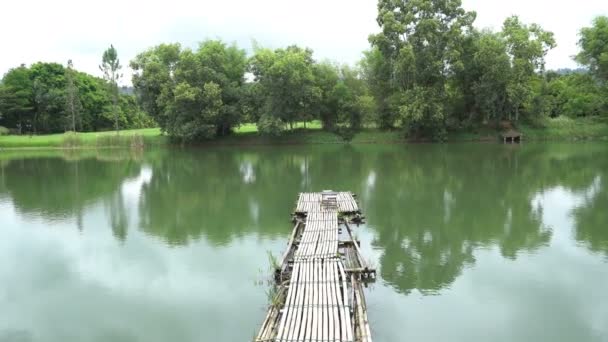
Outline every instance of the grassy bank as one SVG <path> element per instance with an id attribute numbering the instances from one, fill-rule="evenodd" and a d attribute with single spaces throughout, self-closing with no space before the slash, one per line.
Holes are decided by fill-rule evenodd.
<path id="1" fill-rule="evenodd" d="M 107 147 L 126 147 L 136 145 L 156 145 L 165 144 L 167 139 L 160 133 L 160 129 L 156 128 L 148 129 L 124 130 L 117 135 L 115 131 L 101 132 L 71 133 L 32 136 L 26 135 L 8 135 L 0 136 L 0 148 L 84 148 Z"/>
<path id="2" fill-rule="evenodd" d="M 519 129 L 524 135 L 524 140 L 541 141 L 566 141 L 589 140 L 608 140 L 608 118 L 583 118 L 574 120 L 566 117 L 560 117 L 546 120 L 536 127 L 530 126 L 524 126 Z"/>
<path id="3" fill-rule="evenodd" d="M 169 139 L 156 128 L 149 129 L 129 130 L 122 131 L 117 137 L 115 132 L 70 133 L 36 136 L 18 136 L 12 135 L 0 136 L 0 148 L 84 148 L 107 147 L 154 146 L 169 144 Z M 297 124 L 295 129 L 277 137 L 262 136 L 258 134 L 255 124 L 245 124 L 236 129 L 236 134 L 226 137 L 202 143 L 200 145 L 257 145 L 280 144 L 327 144 L 344 143 L 343 139 L 334 133 L 321 130 L 321 124 L 317 121 L 307 124 L 306 130 L 303 123 Z M 575 120 L 563 117 L 546 120 L 537 126 L 521 125 L 517 128 L 524 134 L 524 141 L 557 141 L 596 140 L 608 140 L 608 120 L 587 118 Z M 354 136 L 352 143 L 404 143 L 408 142 L 401 130 L 385 131 L 374 129 L 365 129 Z M 498 134 L 495 130 L 482 127 L 470 130 L 458 132 L 449 132 L 448 137 L 448 142 L 480 141 L 498 141 Z"/>

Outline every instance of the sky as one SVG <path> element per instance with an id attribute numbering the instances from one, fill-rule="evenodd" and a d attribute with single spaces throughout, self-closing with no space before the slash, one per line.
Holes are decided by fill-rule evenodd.
<path id="1" fill-rule="evenodd" d="M 103 51 L 112 43 L 117 49 L 124 68 L 123 84 L 130 84 L 130 70 L 127 64 L 136 54 L 160 43 L 178 42 L 187 47 L 195 47 L 199 41 L 219 38 L 228 42 L 233 42 L 250 52 L 253 40 L 262 46 L 274 48 L 295 44 L 312 48 L 317 59 L 328 59 L 343 63 L 356 63 L 361 57 L 363 51 L 369 47 L 367 36 L 379 30 L 376 21 L 376 0 L 310 0 L 304 1 L 282 0 L 149 0 L 145 1 L 121 0 L 107 0 L 100 2 L 77 0 L 2 0 L 0 7 L 0 26 L 2 49 L 0 56 L 0 75 L 23 63 L 28 65 L 38 61 L 58 62 L 65 65 L 68 59 L 72 59 L 76 69 L 100 76 L 99 65 Z M 608 15 L 608 0 L 582 0 L 574 1 L 552 0 L 462 0 L 464 9 L 477 11 L 476 27 L 499 30 L 506 17 L 517 13 L 525 23 L 538 23 L 546 30 L 554 32 L 558 47 L 548 53 L 546 66 L 550 69 L 578 67 L 571 57 L 577 53 L 578 33 L 581 27 L 589 26 L 596 15 Z"/>

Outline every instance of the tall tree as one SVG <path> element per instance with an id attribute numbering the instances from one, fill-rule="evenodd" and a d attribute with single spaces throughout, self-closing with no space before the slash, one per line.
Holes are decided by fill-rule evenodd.
<path id="1" fill-rule="evenodd" d="M 549 50 L 556 46 L 553 33 L 543 30 L 539 25 L 535 24 L 527 25 L 523 24 L 517 16 L 511 16 L 504 21 L 502 34 L 505 39 L 507 46 L 507 52 L 510 56 L 511 68 L 511 76 L 507 89 L 512 109 L 509 119 L 518 122 L 521 110 L 526 108 L 530 103 L 533 93 L 531 87 L 531 83 L 537 72 L 544 73 L 545 62 L 544 58 Z"/>
<path id="2" fill-rule="evenodd" d="M 34 109 L 33 96 L 33 83 L 31 79 L 31 70 L 24 65 L 10 70 L 5 74 L 0 85 L 0 109 L 3 113 L 2 122 L 4 126 L 15 129 L 19 134 L 23 134 L 23 129 L 32 122 Z"/>
<path id="3" fill-rule="evenodd" d="M 594 19 L 592 27 L 585 27 L 580 32 L 580 39 L 578 43 L 582 51 L 576 56 L 576 60 L 580 63 L 589 67 L 591 72 L 604 81 L 608 81 L 608 17 L 604 16 L 600 16 Z"/>
<path id="4" fill-rule="evenodd" d="M 66 84 L 66 91 L 65 89 L 66 97 L 66 110 L 68 115 L 70 119 L 71 126 L 71 130 L 76 133 L 76 123 L 79 112 L 81 106 L 78 93 L 78 89 L 75 83 L 74 70 L 72 60 L 68 60 L 67 67 L 65 74 Z"/>
<path id="5" fill-rule="evenodd" d="M 129 64 L 134 71 L 132 81 L 137 97 L 143 108 L 149 115 L 153 117 L 163 130 L 167 130 L 167 127 L 171 119 L 170 114 L 166 109 L 166 103 L 170 101 L 172 90 L 176 83 L 175 78 L 175 74 L 182 50 L 180 44 L 161 44 L 145 51 L 139 54 Z"/>
<path id="6" fill-rule="evenodd" d="M 398 96 L 398 90 L 392 80 L 392 68 L 390 63 L 383 55 L 381 51 L 376 46 L 371 49 L 364 52 L 364 56 L 360 63 L 361 67 L 362 77 L 367 83 L 370 92 L 373 96 L 375 101 L 375 106 L 377 110 L 374 120 L 376 126 L 382 129 L 389 129 L 394 127 L 396 123 L 398 110 L 394 105 Z"/>
<path id="7" fill-rule="evenodd" d="M 117 51 L 112 45 L 102 54 L 102 63 L 99 67 L 102 72 L 103 72 L 104 78 L 109 84 L 111 88 L 113 104 L 113 110 L 115 122 L 115 128 L 117 135 L 119 131 L 119 119 L 118 100 L 119 96 L 118 89 L 118 80 L 123 76 L 120 72 L 122 67 L 119 60 Z"/>
<path id="8" fill-rule="evenodd" d="M 134 71 L 133 82 L 139 101 L 151 113 L 163 130 L 176 140 L 183 141 L 201 140 L 230 134 L 233 127 L 240 123 L 242 116 L 243 103 L 241 97 L 247 63 L 245 51 L 233 45 L 228 45 L 218 40 L 209 40 L 200 44 L 197 50 L 183 49 L 177 44 L 162 44 L 140 54 L 130 63 Z"/>
<path id="9" fill-rule="evenodd" d="M 478 74 L 473 83 L 475 106 L 481 115 L 481 121 L 486 123 L 491 120 L 498 121 L 502 119 L 503 114 L 508 110 L 507 106 L 508 102 L 507 88 L 510 74 L 510 62 L 506 50 L 506 44 L 501 35 L 493 33 L 489 31 L 482 31 L 475 42 L 475 50 L 470 67 L 474 70 L 467 70 Z"/>
<path id="10" fill-rule="evenodd" d="M 446 87 L 448 78 L 458 66 L 461 45 L 463 34 L 471 30 L 476 13 L 463 10 L 460 0 L 380 0 L 378 4 L 379 13 L 377 20 L 383 32 L 370 36 L 371 44 L 378 48 L 391 67 L 390 80 L 402 93 L 399 109 L 403 123 L 412 134 L 434 135 L 438 140 L 444 136 L 448 96 Z"/>
<path id="11" fill-rule="evenodd" d="M 316 85 L 313 70 L 314 61 L 312 57 L 312 50 L 293 46 L 283 49 L 278 49 L 273 51 L 268 49 L 258 49 L 251 60 L 251 70 L 255 77 L 255 80 L 261 84 L 266 98 L 266 114 L 261 117 L 265 123 L 274 123 L 268 127 L 277 127 L 285 123 L 292 127 L 295 122 L 305 120 L 309 112 L 314 111 L 315 104 L 321 97 L 321 89 Z"/>

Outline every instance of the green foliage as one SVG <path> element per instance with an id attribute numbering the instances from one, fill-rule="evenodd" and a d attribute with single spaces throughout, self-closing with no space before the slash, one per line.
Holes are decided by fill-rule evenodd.
<path id="1" fill-rule="evenodd" d="M 477 119 L 487 123 L 492 120 L 496 122 L 500 121 L 507 111 L 508 105 L 508 98 L 507 89 L 509 81 L 510 61 L 506 51 L 506 44 L 500 35 L 485 31 L 475 41 L 475 49 L 471 67 L 476 68 L 477 76 L 473 81 L 474 99 L 475 104 L 473 108 L 477 109 L 480 115 Z"/>
<path id="2" fill-rule="evenodd" d="M 344 126 L 337 126 L 334 130 L 335 133 L 339 136 L 346 142 L 351 142 L 355 136 L 356 132 L 356 130 L 350 127 Z"/>
<path id="3" fill-rule="evenodd" d="M 392 73 L 390 63 L 385 59 L 380 50 L 376 47 L 372 47 L 372 49 L 364 52 L 364 57 L 360 62 L 362 77 L 369 88 L 369 93 L 375 98 L 375 113 L 373 121 L 379 127 L 383 129 L 393 128 L 396 124 L 398 111 L 392 104 L 395 102 L 390 99 L 394 99 L 398 93 L 392 81 Z"/>
<path id="4" fill-rule="evenodd" d="M 8 135 L 10 132 L 11 131 L 7 128 L 3 126 L 0 126 L 0 136 L 3 135 Z"/>
<path id="5" fill-rule="evenodd" d="M 547 116 L 555 117 L 560 116 L 565 116 L 573 118 L 581 117 L 600 116 L 608 114 L 608 101 L 606 96 L 607 88 L 599 83 L 591 74 L 586 74 L 573 73 L 565 75 L 548 75 L 544 84 L 546 84 L 545 88 L 540 91 L 538 97 L 543 97 L 546 107 Z"/>
<path id="6" fill-rule="evenodd" d="M 242 120 L 243 108 L 250 108 L 253 117 L 257 108 L 249 102 L 242 101 L 244 75 L 247 65 L 245 51 L 233 45 L 229 46 L 220 41 L 209 40 L 200 44 L 197 50 L 184 49 L 178 44 L 162 44 L 139 54 L 130 64 L 134 70 L 133 83 L 140 102 L 162 128 L 174 139 L 182 142 L 199 140 L 228 135 Z"/>
<path id="7" fill-rule="evenodd" d="M 66 86 L 65 91 L 65 97 L 66 103 L 65 105 L 68 122 L 71 122 L 71 130 L 75 132 L 76 130 L 76 122 L 80 120 L 80 112 L 82 108 L 82 104 L 79 98 L 78 93 L 78 89 L 75 83 L 75 75 L 72 60 L 69 60 L 67 69 L 65 71 Z"/>
<path id="8" fill-rule="evenodd" d="M 475 17 L 475 12 L 467 12 L 462 8 L 459 0 L 438 1 L 434 0 L 380 0 L 378 6 L 379 11 L 377 20 L 382 29 L 381 33 L 370 36 L 370 41 L 378 50 L 391 70 L 383 74 L 390 77 L 386 82 L 402 94 L 398 96 L 391 95 L 399 109 L 400 116 L 405 128 L 412 134 L 426 134 L 436 130 L 440 132 L 445 130 L 445 126 L 448 101 L 447 91 L 449 77 L 460 67 L 461 44 L 465 33 L 470 31 Z"/>
<path id="9" fill-rule="evenodd" d="M 596 76 L 604 81 L 608 80 L 608 17 L 604 16 L 600 16 L 594 19 L 592 27 L 585 27 L 580 32 L 580 36 L 579 45 L 582 51 L 576 56 L 576 60 L 580 63 L 589 67 L 591 72 Z"/>
<path id="10" fill-rule="evenodd" d="M 544 59 L 548 51 L 556 46 L 553 35 L 535 24 L 527 25 L 521 22 L 517 16 L 506 18 L 501 33 L 496 33 L 486 30 L 480 32 L 471 28 L 476 14 L 462 9 L 460 0 L 379 0 L 377 21 L 383 31 L 369 37 L 373 49 L 365 53 L 362 63 L 363 75 L 376 102 L 375 114 L 378 126 L 384 128 L 401 125 L 410 137 L 431 138 L 444 141 L 449 129 L 458 129 L 498 123 L 505 119 L 516 122 L 522 117 L 531 121 L 547 115 L 550 105 L 547 89 L 541 78 L 544 71 Z"/>
<path id="11" fill-rule="evenodd" d="M 155 124 L 139 107 L 133 95 L 119 95 L 116 114 L 113 110 L 111 90 L 105 81 L 92 76 L 63 66 L 56 63 L 35 63 L 31 67 L 21 66 L 8 71 L 0 84 L 0 110 L 3 114 L 0 118 L 0 124 L 14 130 L 18 133 L 49 133 L 64 132 L 69 130 L 94 131 L 111 128 L 114 121 L 118 119 L 121 127 L 149 127 Z"/>
<path id="12" fill-rule="evenodd" d="M 263 134 L 273 136 L 278 136 L 282 134 L 284 130 L 285 124 L 280 118 L 273 116 L 269 114 L 263 114 L 260 118 L 257 124 L 258 131 Z"/>
<path id="13" fill-rule="evenodd" d="M 533 80 L 536 76 L 536 71 L 544 72 L 544 58 L 547 52 L 556 46 L 553 33 L 545 31 L 536 24 L 526 25 L 520 22 L 518 16 L 511 16 L 504 22 L 502 35 L 504 36 L 507 46 L 507 52 L 511 61 L 511 67 L 509 81 L 507 85 L 507 93 L 509 98 L 509 102 L 512 110 L 509 114 L 509 119 L 517 122 L 519 120 L 520 112 L 529 108 L 533 93 L 531 88 Z"/>
<path id="14" fill-rule="evenodd" d="M 268 49 L 258 49 L 251 60 L 251 70 L 257 82 L 261 85 L 265 98 L 265 112 L 275 118 L 274 123 L 278 119 L 293 127 L 294 122 L 299 121 L 312 112 L 315 105 L 322 95 L 321 89 L 315 83 L 313 68 L 312 50 L 293 46 L 283 49 L 278 49 L 273 51 Z"/>
<path id="15" fill-rule="evenodd" d="M 112 97 L 112 115 L 114 119 L 115 131 L 116 129 L 117 134 L 121 126 L 121 121 L 125 121 L 120 119 L 125 117 L 120 113 L 120 109 L 118 105 L 119 97 L 118 84 L 118 80 L 123 77 L 120 73 L 121 66 L 117 51 L 112 45 L 102 54 L 102 63 L 98 68 L 104 73 L 104 78 L 108 83 Z"/>
<path id="16" fill-rule="evenodd" d="M 608 114 L 608 16 L 595 18 L 592 26 L 581 29 L 580 48 L 575 60 L 588 67 L 590 71 L 564 75 L 545 71 L 545 56 L 555 45 L 554 35 L 535 24 L 525 24 L 516 16 L 507 17 L 500 32 L 472 29 L 476 14 L 465 10 L 460 0 L 379 0 L 377 21 L 382 31 L 369 37 L 371 48 L 355 68 L 328 61 L 315 61 L 312 50 L 294 45 L 273 50 L 255 46 L 253 55 L 248 59 L 244 50 L 216 39 L 205 41 L 195 49 L 184 49 L 178 44 L 161 44 L 139 54 L 131 62 L 135 95 L 119 94 L 117 85 L 121 67 L 116 49 L 112 46 L 103 53 L 101 66 L 105 81 L 55 63 L 38 63 L 9 70 L 0 83 L 0 124 L 19 133 L 50 133 L 71 130 L 94 131 L 125 127 L 138 128 L 158 126 L 177 142 L 201 141 L 226 136 L 236 131 L 256 131 L 273 137 L 297 129 L 299 123 L 318 122 L 333 140 L 335 133 L 347 140 L 353 139 L 357 132 L 373 127 L 388 130 L 399 126 L 409 138 L 442 140 L 466 131 L 497 129 L 520 125 L 541 126 L 550 118 L 565 116 L 572 118 L 601 117 Z"/>
<path id="17" fill-rule="evenodd" d="M 9 70 L 5 75 L 0 86 L 0 110 L 3 114 L 2 123 L 5 126 L 14 128 L 20 133 L 30 126 L 34 116 L 33 89 L 33 82 L 31 79 L 31 71 L 24 64 L 19 67 Z"/>

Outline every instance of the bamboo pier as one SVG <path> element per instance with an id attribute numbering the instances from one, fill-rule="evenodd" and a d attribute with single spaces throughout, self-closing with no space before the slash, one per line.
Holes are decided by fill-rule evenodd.
<path id="1" fill-rule="evenodd" d="M 349 192 L 324 191 L 317 193 L 300 193 L 293 217 L 294 227 L 285 252 L 278 267 L 275 271 L 276 292 L 255 342 L 368 342 L 372 342 L 363 289 L 363 285 L 375 279 L 376 271 L 365 262 L 350 226 L 363 222 L 363 218 L 353 194 Z"/>

